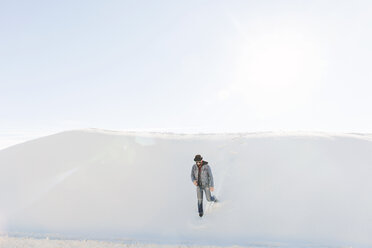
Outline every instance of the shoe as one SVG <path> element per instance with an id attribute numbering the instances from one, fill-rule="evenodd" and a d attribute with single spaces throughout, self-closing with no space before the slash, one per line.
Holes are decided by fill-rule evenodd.
<path id="1" fill-rule="evenodd" d="M 199 216 L 202 217 L 203 215 L 203 213 L 199 213 Z"/>

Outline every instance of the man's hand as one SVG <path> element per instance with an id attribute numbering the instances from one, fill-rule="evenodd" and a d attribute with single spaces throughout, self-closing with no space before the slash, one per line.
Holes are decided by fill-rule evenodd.
<path id="1" fill-rule="evenodd" d="M 210 191 L 213 192 L 214 191 L 214 187 L 210 187 Z"/>
<path id="2" fill-rule="evenodd" d="M 196 187 L 197 185 L 197 181 L 196 180 L 193 182 Z"/>

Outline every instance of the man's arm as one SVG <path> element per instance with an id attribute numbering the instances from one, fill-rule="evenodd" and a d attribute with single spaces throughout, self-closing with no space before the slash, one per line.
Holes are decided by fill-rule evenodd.
<path id="1" fill-rule="evenodd" d="M 194 167 L 193 165 L 191 172 L 191 179 L 193 183 L 197 180 L 196 179 L 194 173 Z"/>
<path id="2" fill-rule="evenodd" d="M 208 166 L 208 170 L 209 180 L 209 186 L 212 188 L 214 188 L 214 182 L 212 172 L 210 166 Z"/>

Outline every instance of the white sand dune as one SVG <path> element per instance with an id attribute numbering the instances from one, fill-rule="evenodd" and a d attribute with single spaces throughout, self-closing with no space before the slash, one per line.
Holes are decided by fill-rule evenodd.
<path id="1" fill-rule="evenodd" d="M 255 242 L 276 242 L 294 245 L 299 244 L 360 245 L 372 245 L 372 166 L 372 136 L 360 134 L 287 133 L 225 134 L 188 134 L 117 132 L 90 129 L 64 132 L 17 145 L 0 151 L 0 232 L 9 234 L 13 232 L 36 233 L 53 233 L 90 239 L 121 239 L 144 240 L 156 243 L 214 245 L 249 245 Z M 191 183 L 190 173 L 194 155 L 199 153 L 210 163 L 215 179 L 215 193 L 222 202 L 214 206 L 201 220 L 197 215 L 195 186 Z"/>

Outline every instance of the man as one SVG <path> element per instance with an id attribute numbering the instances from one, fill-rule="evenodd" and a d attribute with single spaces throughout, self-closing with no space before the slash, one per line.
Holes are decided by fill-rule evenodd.
<path id="1" fill-rule="evenodd" d="M 203 159 L 201 155 L 196 155 L 194 159 L 195 163 L 192 168 L 191 173 L 191 178 L 193 182 L 196 187 L 198 203 L 198 207 L 199 215 L 201 218 L 203 215 L 203 191 L 205 192 L 207 201 L 212 201 L 217 202 L 217 200 L 215 196 L 211 196 L 211 192 L 215 191 L 214 190 L 214 184 L 213 177 L 210 166 L 209 166 L 207 161 L 203 161 Z"/>

